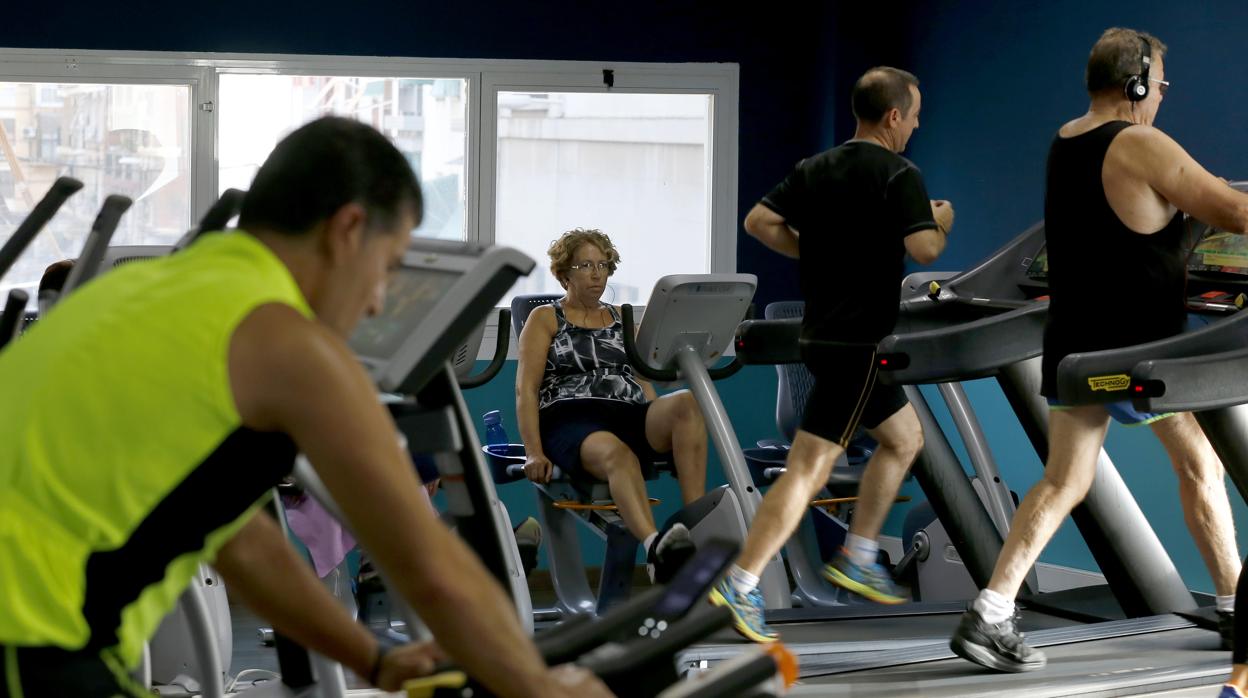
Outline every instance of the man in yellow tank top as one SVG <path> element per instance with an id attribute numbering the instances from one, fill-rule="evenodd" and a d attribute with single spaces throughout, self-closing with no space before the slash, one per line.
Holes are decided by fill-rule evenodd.
<path id="1" fill-rule="evenodd" d="M 293 639 L 393 691 L 447 654 L 500 696 L 608 695 L 595 678 L 575 669 L 547 670 L 505 594 L 469 549 L 446 529 L 422 499 L 412 464 L 396 441 L 394 425 L 345 341 L 360 318 L 379 309 L 388 271 L 398 264 L 423 211 L 419 185 L 404 157 L 379 132 L 352 120 L 325 117 L 284 138 L 260 169 L 244 202 L 238 231 L 204 237 L 183 253 L 111 272 L 68 298 L 0 358 L 0 697 L 137 694 L 126 674 L 201 562 L 213 562 L 233 593 Z M 288 472 L 298 451 L 308 456 L 373 557 L 400 581 L 399 589 L 436 635 L 439 646 L 414 644 L 387 651 L 328 594 L 268 515 L 256 515 L 263 495 Z"/>

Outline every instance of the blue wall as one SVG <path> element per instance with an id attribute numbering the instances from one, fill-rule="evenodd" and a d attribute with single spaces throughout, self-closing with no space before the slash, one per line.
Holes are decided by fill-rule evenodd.
<path id="1" fill-rule="evenodd" d="M 908 67 L 921 77 L 924 101 L 921 123 L 908 154 L 924 171 L 932 196 L 954 201 L 958 219 L 941 267 L 962 268 L 976 261 L 1042 217 L 1043 175 L 1047 148 L 1059 125 L 1084 113 L 1089 105 L 1082 78 L 1090 48 L 1105 28 L 1124 25 L 1153 33 L 1169 46 L 1164 72 L 1173 85 L 1162 105 L 1156 125 L 1170 134 L 1208 169 L 1229 179 L 1248 178 L 1248 141 L 1242 129 L 1248 110 L 1248 84 L 1242 79 L 1243 57 L 1238 40 L 1248 29 L 1248 3 L 1236 0 L 1176 4 L 1152 0 L 1129 3 L 1104 3 L 1061 0 L 999 3 L 980 0 L 926 2 L 915 5 L 912 25 L 914 50 Z"/>
<path id="2" fill-rule="evenodd" d="M 1217 175 L 1248 179 L 1248 143 L 1242 125 L 1248 102 L 1240 44 L 1248 29 L 1248 3 L 1238 0 L 1179 3 L 1144 0 L 1128 3 L 949 0 L 896 3 L 882 16 L 880 8 L 838 1 L 807 9 L 727 10 L 723 4 L 688 0 L 624 4 L 593 1 L 438 3 L 391 3 L 378 0 L 257 4 L 234 0 L 179 6 L 145 0 L 125 8 L 75 1 L 42 5 L 19 21 L 0 23 L 0 47 L 294 53 L 480 58 L 738 62 L 741 67 L 739 209 L 742 216 L 799 159 L 851 136 L 854 126 L 847 99 L 852 82 L 864 68 L 885 63 L 910 69 L 921 78 L 924 94 L 922 124 L 907 154 L 924 169 L 932 195 L 953 200 L 959 214 L 950 246 L 938 267 L 956 269 L 977 261 L 1040 217 L 1044 153 L 1056 127 L 1086 109 L 1081 77 L 1088 50 L 1100 31 L 1111 25 L 1135 26 L 1155 33 L 1171 46 L 1165 69 L 1174 86 L 1157 122 Z M 1149 436 L 1112 428 L 1108 446 L 1191 586 L 1207 590 L 1211 586 L 1182 523 L 1172 474 L 1158 444 Z M 976 382 L 967 387 L 1007 478 L 1020 491 L 1032 484 L 1040 466 L 992 382 Z M 773 435 L 774 370 L 751 367 L 720 386 L 743 444 Z M 797 297 L 795 267 L 742 234 L 738 242 L 739 268 L 760 276 L 759 302 Z M 492 384 L 467 394 L 473 413 L 502 407 L 514 435 L 513 365 Z M 1043 559 L 1080 567 L 1093 566 L 1078 536 L 1064 529 Z M 513 514 L 532 511 L 530 494 L 518 485 L 502 490 Z M 662 480 L 655 491 L 670 507 L 678 498 L 673 485 Z M 898 533 L 900 509 L 887 530 Z"/>
<path id="3" fill-rule="evenodd" d="M 1240 0 L 1194 3 L 1137 2 L 1109 3 L 1063 0 L 1000 3 L 975 0 L 915 3 L 910 23 L 912 51 L 904 66 L 921 77 L 924 102 L 921 124 L 907 153 L 923 170 L 932 196 L 953 200 L 958 216 L 948 249 L 935 266 L 953 270 L 971 265 L 1042 217 L 1044 161 L 1049 143 L 1059 125 L 1087 111 L 1083 72 L 1091 45 L 1107 26 L 1126 26 L 1150 31 L 1169 46 L 1164 72 L 1173 85 L 1159 112 L 1157 123 L 1212 172 L 1230 179 L 1248 178 L 1248 142 L 1243 127 L 1248 108 L 1248 85 L 1241 78 L 1243 59 L 1237 47 L 1248 28 L 1248 4 Z M 1177 498 L 1177 482 L 1162 448 L 1149 432 L 1112 426 L 1107 449 L 1190 586 L 1210 592 L 1212 584 L 1186 530 Z M 1010 486 L 1024 489 L 1035 481 L 1039 463 L 993 382 L 981 380 L 967 387 Z M 1069 522 L 1043 556 L 1044 561 L 1095 570 L 1095 565 L 1074 528 Z M 1248 513 L 1232 488 L 1232 499 L 1239 522 Z M 1240 535 L 1241 549 L 1248 549 L 1248 537 Z"/>

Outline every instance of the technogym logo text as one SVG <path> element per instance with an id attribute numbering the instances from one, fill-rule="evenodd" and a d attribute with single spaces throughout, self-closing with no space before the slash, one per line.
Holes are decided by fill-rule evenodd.
<path id="1" fill-rule="evenodd" d="M 1099 376 L 1088 377 L 1088 383 L 1092 391 L 1104 391 L 1108 392 L 1123 391 L 1128 389 L 1130 384 L 1130 376 L 1125 374 L 1115 374 L 1117 375 Z"/>

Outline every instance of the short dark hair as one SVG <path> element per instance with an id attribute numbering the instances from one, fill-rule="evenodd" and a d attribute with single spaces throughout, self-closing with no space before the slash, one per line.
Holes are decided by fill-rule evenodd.
<path id="1" fill-rule="evenodd" d="M 348 203 L 358 203 L 367 211 L 369 232 L 390 228 L 404 212 L 411 213 L 418 225 L 423 213 L 423 200 L 419 183 L 404 155 L 381 133 L 369 126 L 353 119 L 327 116 L 308 123 L 283 138 L 260 167 L 245 197 L 240 212 L 239 227 L 243 229 L 263 229 L 291 235 L 304 233 Z"/>
<path id="2" fill-rule="evenodd" d="M 903 115 L 907 114 L 913 102 L 910 86 L 918 87 L 919 81 L 916 76 L 906 71 L 891 67 L 881 66 L 869 69 L 858 79 L 853 88 L 851 102 L 854 115 L 860 122 L 877 123 L 893 108 L 897 108 Z"/>
<path id="3" fill-rule="evenodd" d="M 1095 94 L 1108 90 L 1122 90 L 1128 78 L 1141 72 L 1142 65 L 1143 41 L 1149 42 L 1151 59 L 1154 64 L 1163 58 L 1167 48 L 1165 44 L 1155 37 L 1147 33 L 1125 28 L 1114 27 L 1106 30 L 1092 47 L 1085 72 L 1085 83 L 1089 94 Z"/>

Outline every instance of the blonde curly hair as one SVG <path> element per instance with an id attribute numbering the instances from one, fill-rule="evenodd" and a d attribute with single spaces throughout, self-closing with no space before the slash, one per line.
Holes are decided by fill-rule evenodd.
<path id="1" fill-rule="evenodd" d="M 609 273 L 613 275 L 620 262 L 621 258 L 618 251 L 607 235 L 600 230 L 575 228 L 564 233 L 557 239 L 553 241 L 547 251 L 550 261 L 550 271 L 566 289 L 566 281 L 575 254 L 584 244 L 589 243 L 598 248 L 607 259 L 609 266 Z"/>

